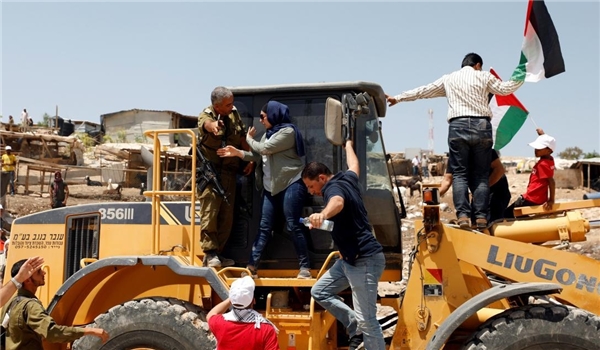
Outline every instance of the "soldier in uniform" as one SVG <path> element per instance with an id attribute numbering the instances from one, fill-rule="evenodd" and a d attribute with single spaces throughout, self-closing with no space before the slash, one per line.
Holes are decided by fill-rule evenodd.
<path id="1" fill-rule="evenodd" d="M 221 184 L 226 193 L 229 204 L 221 197 L 212 190 L 211 185 L 207 186 L 199 196 L 201 207 L 201 246 L 205 254 L 204 259 L 204 266 L 217 267 L 233 266 L 235 262 L 220 255 L 229 237 L 232 228 L 235 199 L 236 175 L 241 165 L 241 159 L 236 157 L 230 158 L 221 158 L 216 153 L 218 149 L 230 145 L 239 149 L 250 150 L 246 141 L 246 128 L 237 110 L 233 104 L 234 99 L 233 94 L 230 90 L 224 87 L 216 87 L 211 94 L 211 106 L 207 107 L 199 116 L 198 123 L 201 153 L 212 163 Z M 254 165 L 251 161 L 244 169 L 244 174 L 248 175 L 252 173 Z"/>
<path id="2" fill-rule="evenodd" d="M 21 266 L 17 274 L 13 277 L 0 288 L 0 307 L 3 307 L 4 305 L 19 288 L 25 280 L 31 277 L 35 272 L 41 268 L 44 262 L 44 258 L 37 256 L 39 257 L 34 257 L 27 260 Z"/>
<path id="3" fill-rule="evenodd" d="M 107 332 L 99 328 L 90 328 L 72 327 L 57 325 L 53 319 L 48 314 L 35 294 L 39 286 L 45 285 L 45 271 L 39 268 L 29 276 L 19 287 L 17 296 L 11 302 L 7 310 L 8 316 L 6 350 L 43 350 L 42 339 L 54 343 L 64 343 L 73 341 L 87 335 L 99 337 L 103 343 L 107 341 L 109 337 Z M 13 278 L 18 274 L 22 266 L 28 260 L 24 259 L 14 264 L 10 272 Z M 20 284 L 16 281 L 15 285 Z"/>

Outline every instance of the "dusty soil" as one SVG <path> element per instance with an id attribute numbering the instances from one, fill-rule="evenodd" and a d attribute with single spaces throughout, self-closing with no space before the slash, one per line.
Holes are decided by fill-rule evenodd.
<path id="1" fill-rule="evenodd" d="M 67 201 L 67 206 L 110 201 L 125 201 L 129 202 L 138 201 L 143 201 L 145 197 L 140 194 L 140 190 L 136 188 L 124 188 L 120 196 L 113 194 L 104 194 L 106 187 L 94 187 L 83 184 L 71 184 L 67 181 L 69 185 L 69 197 Z M 27 195 L 23 194 L 24 187 L 20 185 L 15 196 L 6 195 L 6 209 L 13 217 L 17 217 L 45 210 L 50 209 L 50 200 L 46 185 L 44 188 L 44 193 L 40 193 L 40 186 L 30 186 L 30 192 L 34 192 Z"/>

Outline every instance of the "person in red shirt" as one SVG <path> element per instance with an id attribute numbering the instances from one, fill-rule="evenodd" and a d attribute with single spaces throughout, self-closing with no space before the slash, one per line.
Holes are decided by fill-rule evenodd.
<path id="1" fill-rule="evenodd" d="M 555 198 L 555 182 L 553 178 L 555 167 L 554 159 L 551 155 L 556 147 L 556 142 L 554 138 L 544 133 L 543 130 L 538 128 L 537 130 L 539 137 L 529 145 L 535 149 L 535 156 L 540 158 L 533 168 L 532 172 L 530 176 L 528 186 L 525 194 L 521 195 L 513 204 L 508 207 L 505 213 L 505 218 L 514 218 L 514 208 L 518 207 L 538 205 L 544 205 L 544 210 L 550 210 L 554 204 Z"/>
<path id="2" fill-rule="evenodd" d="M 216 305 L 207 315 L 208 324 L 217 341 L 217 350 L 279 350 L 277 335 L 278 329 L 253 308 L 255 301 L 254 297 L 255 281 L 249 276 L 245 276 L 233 282 L 230 289 L 229 298 Z M 231 311 L 225 312 L 231 307 Z"/>

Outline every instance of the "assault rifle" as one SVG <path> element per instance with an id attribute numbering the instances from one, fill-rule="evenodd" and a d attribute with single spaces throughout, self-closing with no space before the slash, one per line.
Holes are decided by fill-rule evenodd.
<path id="1" fill-rule="evenodd" d="M 196 174 L 196 184 L 198 189 L 201 194 L 209 184 L 212 184 L 212 189 L 217 195 L 221 196 L 226 203 L 229 204 L 226 193 L 219 181 L 218 176 L 212 164 L 204 155 L 201 150 L 200 146 L 197 146 L 196 152 L 197 158 L 197 163 Z"/>

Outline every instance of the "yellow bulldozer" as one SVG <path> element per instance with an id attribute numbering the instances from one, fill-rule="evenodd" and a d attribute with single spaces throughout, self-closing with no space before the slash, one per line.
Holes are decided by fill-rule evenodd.
<path id="1" fill-rule="evenodd" d="M 350 136 L 360 161 L 363 198 L 376 239 L 383 245 L 387 265 L 380 282 L 401 282 L 403 265 L 408 263 L 410 274 L 404 291 L 380 296 L 379 303 L 395 311 L 381 320 L 389 349 L 487 349 L 491 350 L 528 349 L 600 349 L 600 262 L 562 249 L 570 242 L 585 241 L 585 234 L 597 223 L 586 220 L 577 209 L 600 206 L 600 199 L 555 204 L 550 212 L 533 206 L 517 209 L 517 219 L 495 222 L 484 233 L 441 222 L 437 188 L 424 188 L 423 218 L 415 226 L 414 247 L 403 255 L 401 220 L 406 214 L 394 199 L 393 174 L 389 173 L 380 120 L 386 115 L 386 98 L 380 85 L 367 82 L 348 82 L 232 88 L 235 104 L 246 125 L 265 131 L 258 121 L 261 106 L 273 98 L 289 106 L 292 119 L 305 137 L 307 161 L 320 161 L 335 172 L 345 170 L 341 141 Z M 214 349 L 216 345 L 205 319 L 206 312 L 228 296 L 228 289 L 244 270 L 260 219 L 260 193 L 255 189 L 253 177 L 239 176 L 235 205 L 235 222 L 224 255 L 234 258 L 238 266 L 216 269 L 203 266 L 196 189 L 196 138 L 192 129 L 146 131 L 145 135 L 153 140 L 153 178 L 144 194 L 149 201 L 100 203 L 67 207 L 35 213 L 14 220 L 7 265 L 38 254 L 45 258 L 46 285 L 38 288 L 38 296 L 58 324 L 102 327 L 111 335 L 105 345 L 93 337 L 84 337 L 71 346 L 75 349 L 93 350 L 156 349 Z M 255 292 L 256 308 L 278 327 L 280 349 L 334 350 L 347 348 L 347 338 L 340 324 L 311 298 L 310 288 L 338 256 L 329 234 L 315 229 L 307 231 L 313 279 L 296 279 L 297 263 L 290 236 L 282 222 L 275 230 L 263 258 Z M 191 140 L 190 188 L 174 192 L 161 187 L 161 172 L 168 168 L 168 159 L 161 151 L 160 134 L 186 133 Z M 304 212 L 308 215 L 323 209 L 323 199 L 315 195 L 305 203 Z M 44 349 L 67 349 L 69 345 L 45 343 Z M 340 296 L 352 306 L 352 294 L 345 290 Z M 180 201 L 165 201 L 166 196 L 180 196 Z"/>

